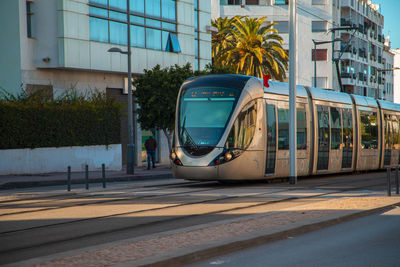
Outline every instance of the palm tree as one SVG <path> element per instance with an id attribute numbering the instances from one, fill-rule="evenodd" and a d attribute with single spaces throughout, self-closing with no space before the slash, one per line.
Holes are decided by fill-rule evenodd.
<path id="1" fill-rule="evenodd" d="M 211 22 L 211 26 L 215 27 L 219 31 L 213 32 L 212 37 L 212 57 L 215 65 L 224 65 L 224 60 L 222 55 L 226 52 L 226 50 L 233 46 L 233 40 L 232 33 L 233 27 L 232 22 L 235 18 L 223 18 L 219 17 Z"/>
<path id="2" fill-rule="evenodd" d="M 273 27 L 277 23 L 270 23 L 265 26 L 262 26 L 267 17 L 257 18 L 239 17 L 235 17 L 230 20 L 232 26 L 230 30 L 220 34 L 225 36 L 226 41 L 223 46 L 220 38 L 219 43 L 215 43 L 213 38 L 213 57 L 216 57 L 214 61 L 217 64 L 227 65 L 235 68 L 236 73 L 260 77 L 264 74 L 268 74 L 275 79 L 282 80 L 286 77 L 285 73 L 288 67 L 288 54 L 282 47 L 283 39 Z M 224 20 L 224 29 L 229 29 L 229 20 L 221 19 Z"/>

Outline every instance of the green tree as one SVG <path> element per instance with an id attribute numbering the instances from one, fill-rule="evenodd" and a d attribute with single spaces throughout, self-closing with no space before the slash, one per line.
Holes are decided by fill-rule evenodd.
<path id="1" fill-rule="evenodd" d="M 213 25 L 221 25 L 221 31 L 220 35 L 225 36 L 226 42 L 222 45 L 224 38 L 215 36 L 220 36 L 216 33 L 212 44 L 215 57 L 214 63 L 234 67 L 236 73 L 260 77 L 264 74 L 268 74 L 272 77 L 278 80 L 283 80 L 286 76 L 285 72 L 288 68 L 288 54 L 282 47 L 283 39 L 273 27 L 277 23 L 270 23 L 264 26 L 266 17 L 259 18 L 235 17 L 229 20 L 225 19 L 218 19 L 213 22 Z"/>
<path id="2" fill-rule="evenodd" d="M 137 110 L 138 120 L 144 130 L 161 129 L 167 138 L 169 148 L 171 149 L 172 134 L 174 129 L 174 125 L 176 102 L 180 86 L 188 78 L 194 75 L 194 74 L 189 63 L 182 67 L 177 65 L 162 69 L 159 64 L 150 70 L 144 70 L 144 74 L 136 79 L 132 84 L 137 88 L 134 94 L 136 98 L 135 100 L 139 107 Z"/>
<path id="3" fill-rule="evenodd" d="M 233 38 L 232 34 L 233 28 L 232 21 L 237 17 L 231 18 L 224 17 L 226 18 L 219 17 L 211 22 L 212 26 L 217 29 L 217 32 L 213 32 L 212 37 L 212 57 L 214 65 L 226 65 L 223 56 L 225 52 L 234 46 Z"/>
<path id="4" fill-rule="evenodd" d="M 232 68 L 220 66 L 215 66 L 208 64 L 204 70 L 194 72 L 189 63 L 182 67 L 177 65 L 162 69 L 159 64 L 150 70 L 145 70 L 143 75 L 137 78 L 133 83 L 136 88 L 134 95 L 139 106 L 137 110 L 138 120 L 144 130 L 161 129 L 167 138 L 170 151 L 172 146 L 171 143 L 175 120 L 175 114 L 177 98 L 180 88 L 183 82 L 190 77 L 201 75 L 214 74 L 233 73 Z"/>

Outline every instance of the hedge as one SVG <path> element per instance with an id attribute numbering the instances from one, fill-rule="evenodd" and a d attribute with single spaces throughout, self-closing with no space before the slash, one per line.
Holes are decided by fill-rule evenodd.
<path id="1" fill-rule="evenodd" d="M 55 99 L 43 97 L 36 95 L 30 96 L 22 95 L 15 97 L 11 96 L 0 98 L 0 149 L 76 146 L 117 144 L 120 143 L 120 130 L 121 104 L 106 98 L 104 94 L 98 93 L 87 96 L 78 95 L 75 93 L 68 93 L 59 98 Z"/>

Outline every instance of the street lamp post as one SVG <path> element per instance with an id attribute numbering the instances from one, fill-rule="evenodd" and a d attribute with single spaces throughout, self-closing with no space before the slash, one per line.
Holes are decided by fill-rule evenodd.
<path id="1" fill-rule="evenodd" d="M 296 79 L 297 75 L 296 68 L 296 34 L 297 0 L 292 0 L 289 2 L 290 16 L 289 39 L 289 122 L 290 120 L 289 129 L 289 167 L 290 184 L 297 184 L 297 159 L 296 128 Z"/>
<path id="2" fill-rule="evenodd" d="M 328 41 L 317 41 L 313 39 L 314 47 L 314 58 L 313 56 L 314 62 L 314 87 L 317 87 L 317 78 L 316 73 L 317 75 L 316 53 L 316 49 L 317 45 L 332 43 L 339 41 L 343 41 L 341 40 L 343 39 L 337 38 L 336 39 Z"/>
<path id="3" fill-rule="evenodd" d="M 127 51 L 123 51 L 119 48 L 113 47 L 108 50 L 108 52 L 118 52 L 122 54 L 127 54 L 128 76 L 128 135 L 127 156 L 127 174 L 134 174 L 134 154 L 133 131 L 133 104 L 132 97 L 131 64 L 131 51 L 130 28 L 130 5 L 129 0 L 127 0 Z"/>

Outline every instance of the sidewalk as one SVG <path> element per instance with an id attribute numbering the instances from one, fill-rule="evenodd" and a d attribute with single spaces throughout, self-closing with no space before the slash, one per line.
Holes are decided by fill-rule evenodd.
<path id="1" fill-rule="evenodd" d="M 0 175 L 0 190 L 44 186 L 67 185 L 67 171 L 65 172 L 39 174 L 11 175 Z M 144 166 L 134 168 L 134 175 L 127 174 L 125 170 L 117 171 L 110 171 L 106 170 L 105 174 L 106 178 L 106 182 L 126 181 L 159 178 L 172 178 L 172 171 L 169 165 L 159 165 L 155 168 L 149 170 Z M 85 184 L 85 171 L 80 172 L 71 172 L 71 184 Z M 102 170 L 89 171 L 89 183 L 102 183 Z"/>
<path id="2" fill-rule="evenodd" d="M 342 222 L 388 209 L 400 204 L 400 196 L 387 197 L 383 194 L 366 194 L 356 197 L 343 194 L 333 199 L 327 199 L 320 202 L 302 205 L 275 211 L 260 213 L 239 218 L 189 227 L 105 244 L 32 259 L 5 266 L 125 266 L 181 266 L 192 263 L 198 260 L 202 260 L 278 240 L 288 238 Z"/>

